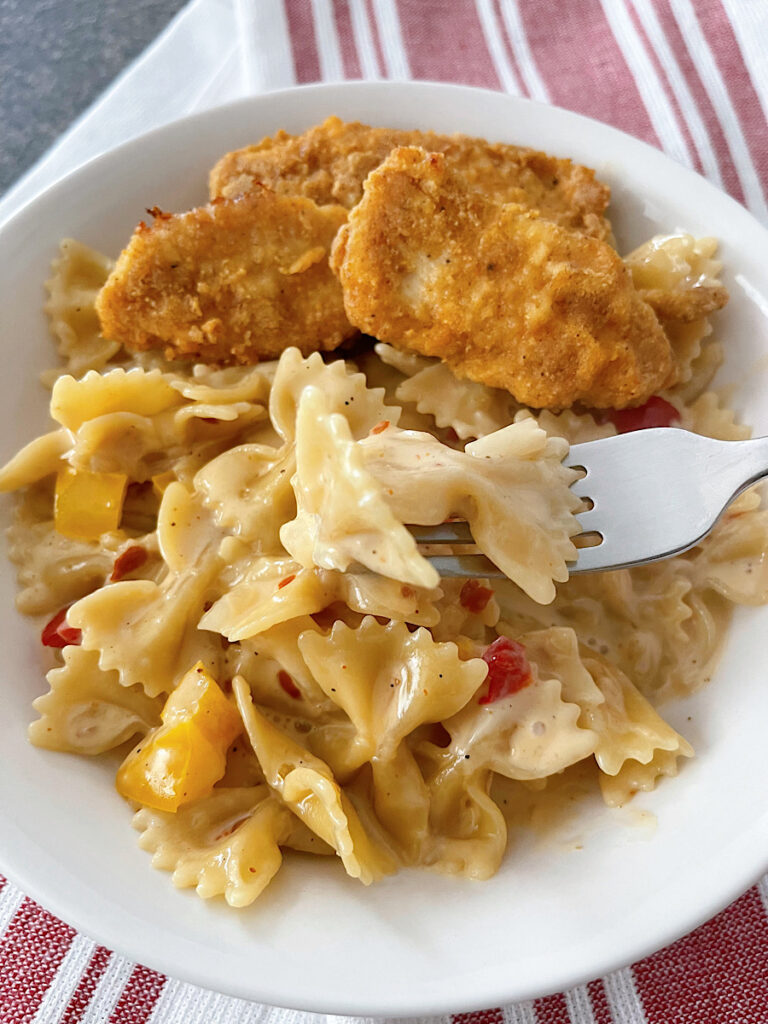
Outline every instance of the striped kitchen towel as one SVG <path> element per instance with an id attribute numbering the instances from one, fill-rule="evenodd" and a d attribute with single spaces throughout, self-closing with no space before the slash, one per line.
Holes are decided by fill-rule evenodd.
<path id="1" fill-rule="evenodd" d="M 428 79 L 482 86 L 557 104 L 612 124 L 660 148 L 680 162 L 698 170 L 768 223 L 768 0 L 193 0 L 148 50 L 0 202 L 0 221 L 53 181 L 97 153 L 157 125 L 243 95 L 307 82 L 352 79 Z M 320 1024 L 320 1016 L 249 1004 L 170 979 L 108 951 L 51 916 L 0 876 L 0 1024 L 104 1024 L 246 1024 Z M 730 1024 L 766 1024 L 768 1011 L 768 879 L 764 879 L 720 915 L 677 943 L 637 964 L 568 991 L 530 1002 L 447 1018 L 459 1024 Z"/>

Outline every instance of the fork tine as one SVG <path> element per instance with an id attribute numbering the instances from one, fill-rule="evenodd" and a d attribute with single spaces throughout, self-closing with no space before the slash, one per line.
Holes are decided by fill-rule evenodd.
<path id="1" fill-rule="evenodd" d="M 471 554 L 436 555 L 424 554 L 442 578 L 468 578 L 483 577 L 504 578 L 504 575 L 492 561 L 482 554 Z M 464 521 L 455 521 L 434 526 L 411 525 L 407 527 L 419 545 L 471 545 L 475 543 L 468 524 Z"/>
<path id="2" fill-rule="evenodd" d="M 469 555 L 437 556 L 426 556 L 428 561 L 434 566 L 441 578 L 493 578 L 502 579 L 506 577 L 503 572 L 483 554 L 471 554 Z"/>
<path id="3" fill-rule="evenodd" d="M 419 544 L 473 544 L 474 540 L 471 534 L 469 526 L 465 521 L 456 521 L 432 526 L 410 525 L 407 528 Z"/>

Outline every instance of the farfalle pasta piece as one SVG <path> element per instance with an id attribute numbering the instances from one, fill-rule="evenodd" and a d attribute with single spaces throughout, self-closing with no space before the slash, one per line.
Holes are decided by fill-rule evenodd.
<path id="1" fill-rule="evenodd" d="M 439 588 L 416 587 L 374 574 L 323 572 L 322 577 L 327 580 L 337 599 L 344 602 L 349 608 L 364 615 L 369 614 L 412 624 L 438 628 L 442 614 L 437 605 L 446 583 L 444 581 Z"/>
<path id="2" fill-rule="evenodd" d="M 177 374 L 168 375 L 169 383 L 188 401 L 210 405 L 226 405 L 239 402 L 260 403 L 267 399 L 270 388 L 270 381 L 262 363 L 258 367 L 248 366 L 240 366 L 220 368 L 197 363 L 193 368 L 192 376 Z"/>
<path id="3" fill-rule="evenodd" d="M 626 761 L 616 775 L 599 774 L 599 783 L 604 802 L 611 807 L 619 807 L 624 805 L 639 792 L 649 792 L 654 789 L 660 778 L 678 776 L 680 751 L 657 750 L 651 760 L 645 765 L 631 759 Z"/>
<path id="4" fill-rule="evenodd" d="M 625 262 L 641 295 L 654 309 L 670 341 L 677 365 L 677 385 L 683 386 L 693 378 L 696 363 L 702 352 L 702 341 L 712 332 L 708 316 L 724 306 L 728 299 L 728 292 L 719 280 L 722 264 L 713 258 L 718 247 L 715 238 L 696 238 L 685 233 L 665 236 L 656 236 L 625 257 Z"/>
<path id="5" fill-rule="evenodd" d="M 356 743 L 366 759 L 374 757 L 384 760 L 394 757 L 401 740 L 424 722 L 440 722 L 462 708 L 480 686 L 487 673 L 487 666 L 479 659 L 461 661 L 455 643 L 435 643 L 427 630 L 420 629 L 411 634 L 404 623 L 392 622 L 384 626 L 367 616 L 356 630 L 338 622 L 327 637 L 312 631 L 299 636 L 299 648 L 312 674 L 326 694 L 345 711 L 357 729 Z"/>
<path id="6" fill-rule="evenodd" d="M 98 653 L 70 645 L 63 649 L 63 666 L 48 671 L 49 692 L 33 701 L 33 707 L 41 716 L 29 726 L 29 739 L 34 745 L 48 749 L 87 755 L 98 755 L 119 746 L 137 734 L 145 734 L 159 722 L 161 702 L 148 697 L 141 687 L 120 686 L 118 671 L 103 671 L 99 666 Z"/>
<path id="7" fill-rule="evenodd" d="M 69 430 L 76 431 L 85 421 L 116 412 L 127 412 L 146 417 L 150 417 L 183 403 L 183 398 L 171 385 L 165 375 L 158 371 L 149 372 L 136 368 L 127 371 L 119 367 L 104 373 L 89 371 L 79 381 L 68 375 L 60 377 L 53 388 L 50 408 L 52 417 Z"/>
<path id="8" fill-rule="evenodd" d="M 710 588 L 734 604 L 763 605 L 768 599 L 768 510 L 761 508 L 759 495 L 753 492 L 744 495 L 734 503 L 704 544 L 688 555 L 692 568 L 692 581 L 697 588 L 703 590 Z"/>
<path id="9" fill-rule="evenodd" d="M 699 434 L 721 440 L 742 440 L 750 437 L 752 429 L 736 422 L 735 412 L 723 405 L 720 397 L 714 392 L 707 391 L 702 394 L 689 406 L 680 408 L 680 426 Z"/>
<path id="10" fill-rule="evenodd" d="M 194 485 L 211 511 L 217 524 L 252 545 L 252 550 L 258 553 L 276 553 L 281 550 L 279 535 L 280 526 L 296 515 L 296 501 L 291 481 L 296 465 L 295 451 L 291 445 L 278 450 L 265 445 L 245 444 L 230 449 L 208 462 L 196 475 Z"/>
<path id="11" fill-rule="evenodd" d="M 172 690 L 181 673 L 200 659 L 213 674 L 217 675 L 220 645 L 196 627 L 208 590 L 218 571 L 218 535 L 213 531 L 199 502 L 179 483 L 173 483 L 165 490 L 158 518 L 158 540 L 160 551 L 169 571 L 160 584 L 147 580 L 128 580 L 111 584 L 78 601 L 70 610 L 68 620 L 73 627 L 81 629 L 83 648 L 99 652 L 99 664 L 104 670 L 117 669 L 123 686 L 140 683 L 150 697 Z"/>
<path id="12" fill-rule="evenodd" d="M 398 385 L 395 393 L 399 402 L 412 402 L 420 414 L 431 416 L 438 427 L 453 429 L 460 439 L 478 438 L 510 424 L 517 406 L 508 392 L 488 387 L 471 380 L 457 378 L 446 364 L 438 359 L 431 359 L 408 352 L 402 352 L 382 342 L 375 346 L 376 352 L 383 361 L 399 370 L 407 379 Z"/>
<path id="13" fill-rule="evenodd" d="M 71 239 L 61 241 L 59 255 L 52 263 L 52 275 L 46 283 L 48 295 L 44 308 L 49 320 L 50 330 L 56 340 L 59 353 L 66 361 L 66 372 L 78 377 L 87 370 L 100 369 L 120 350 L 120 344 L 101 336 L 99 321 L 95 309 L 96 296 L 114 267 L 114 261 L 88 246 Z M 52 383 L 57 373 L 53 371 L 45 377 Z"/>
<path id="14" fill-rule="evenodd" d="M 574 681 L 571 669 L 579 667 L 577 654 L 564 650 L 553 658 L 546 646 L 542 645 L 545 655 L 537 665 L 536 657 L 540 652 L 535 646 L 528 654 L 532 669 L 531 682 L 514 692 L 488 703 L 473 700 L 454 716 L 443 723 L 452 740 L 443 753 L 444 763 L 441 774 L 446 777 L 455 771 L 489 769 L 512 779 L 531 780 L 552 775 L 594 753 L 598 737 L 593 729 L 583 723 L 582 707 L 577 703 L 588 685 L 588 678 Z M 601 696 L 592 683 L 595 700 Z M 519 639 L 525 647 L 525 636 Z"/>
<path id="15" fill-rule="evenodd" d="M 342 360 L 326 364 L 318 352 L 304 359 L 297 348 L 290 348 L 283 353 L 278 364 L 269 399 L 269 414 L 275 428 L 284 441 L 289 442 L 295 440 L 297 413 L 302 394 L 307 387 L 317 387 L 326 398 L 329 412 L 343 414 L 348 422 L 350 431 L 354 439 L 362 438 L 375 426 L 384 420 L 397 425 L 401 409 L 397 406 L 385 405 L 384 389 L 370 389 L 363 374 L 351 372 Z"/>
<path id="16" fill-rule="evenodd" d="M 561 681 L 563 699 L 578 705 L 582 712 L 578 720 L 579 726 L 593 731 L 596 737 L 593 754 L 602 773 L 612 776 L 618 775 L 629 761 L 644 765 L 654 762 L 660 754 L 670 752 L 678 756 L 691 756 L 693 751 L 684 739 L 662 719 L 646 699 L 620 670 L 606 660 L 585 650 L 580 654 L 577 636 L 571 628 L 552 628 L 518 637 L 532 663 L 536 665 L 540 677 L 555 677 Z"/>
<path id="17" fill-rule="evenodd" d="M 200 620 L 200 628 L 220 633 L 232 642 L 252 637 L 281 623 L 317 612 L 327 606 L 332 599 L 322 575 L 310 569 L 304 569 L 289 558 L 262 557 L 251 560 L 244 578 L 214 603 Z M 223 558 L 232 548 L 226 541 L 222 546 Z"/>
<path id="18" fill-rule="evenodd" d="M 292 482 L 296 497 L 297 517 L 281 527 L 280 538 L 283 545 L 301 565 L 344 571 L 352 564 L 357 562 L 380 574 L 412 585 L 433 588 L 439 583 L 439 574 L 419 553 L 414 538 L 392 512 L 376 479 L 366 470 L 363 453 L 353 439 L 347 418 L 335 412 L 326 396 L 317 387 L 306 387 L 302 393 L 296 423 L 297 470 Z"/>
<path id="19" fill-rule="evenodd" d="M 397 844 L 403 863 L 417 865 L 425 859 L 425 852 L 430 836 L 430 794 L 414 756 L 406 743 L 401 743 L 394 755 L 386 759 L 374 757 L 370 765 L 371 785 L 370 803 L 377 819 Z"/>
<path id="20" fill-rule="evenodd" d="M 506 581 L 494 581 L 510 636 L 552 626 L 573 628 L 585 646 L 607 657 L 631 678 L 641 692 L 656 699 L 689 694 L 699 687 L 708 677 L 730 614 L 727 603 L 714 590 L 694 590 L 692 554 L 653 565 L 607 573 L 575 575 L 558 593 L 552 605 L 540 606 Z"/>
<path id="21" fill-rule="evenodd" d="M 621 671 L 599 656 L 584 656 L 584 665 L 603 695 L 604 701 L 593 709 L 586 709 L 586 720 L 597 735 L 595 758 L 602 772 L 612 776 L 617 775 L 628 761 L 635 761 L 642 765 L 651 764 L 659 753 L 671 753 L 677 756 L 690 757 L 694 753 L 688 742 L 663 720 L 647 700 Z"/>
<path id="22" fill-rule="evenodd" d="M 546 432 L 548 436 L 564 438 L 571 446 L 615 435 L 617 432 L 615 427 L 611 422 L 599 423 L 591 413 L 578 413 L 570 408 L 557 413 L 546 410 L 537 410 L 535 414 L 530 410 L 524 409 L 515 414 L 514 423 L 533 418 L 539 427 Z"/>
<path id="23" fill-rule="evenodd" d="M 248 736 L 271 788 L 282 797 L 288 807 L 317 835 L 335 849 L 349 875 L 367 885 L 396 869 L 396 862 L 391 852 L 375 844 L 366 833 L 352 804 L 335 781 L 328 766 L 269 723 L 254 707 L 247 684 L 241 676 L 233 679 L 233 688 Z"/>
<path id="24" fill-rule="evenodd" d="M 205 899 L 222 895 L 231 907 L 249 906 L 261 893 L 277 872 L 282 862 L 281 847 L 290 846 L 320 854 L 331 852 L 321 840 L 310 834 L 280 800 L 273 796 L 266 785 L 251 787 L 217 789 L 211 795 L 171 814 L 142 807 L 134 816 L 133 825 L 141 834 L 139 846 L 151 853 L 154 867 L 172 872 L 172 882 L 178 888 L 195 888 L 198 895 Z"/>
<path id="25" fill-rule="evenodd" d="M 433 526 L 456 516 L 466 518 L 478 547 L 510 578 L 536 601 L 548 604 L 555 596 L 554 582 L 568 579 L 567 561 L 575 560 L 576 552 L 570 539 L 579 529 L 573 514 L 581 505 L 569 489 L 575 474 L 560 463 L 568 448 L 563 440 L 549 437 L 531 420 L 523 420 L 467 445 L 464 453 L 452 450 L 428 434 L 389 428 L 358 442 L 365 455 L 364 466 L 379 482 L 398 521 Z"/>
<path id="26" fill-rule="evenodd" d="M 313 676 L 298 647 L 298 638 L 302 633 L 319 632 L 319 628 L 310 616 L 306 614 L 275 625 L 238 645 L 233 674 L 245 675 L 253 690 L 255 672 L 263 669 L 263 663 L 271 661 L 277 668 L 277 675 L 287 675 L 289 682 L 278 678 L 277 683 L 285 691 L 289 691 L 289 699 L 295 704 L 296 699 L 302 700 L 301 713 L 310 719 L 321 718 L 335 707 L 325 695 Z M 243 666 L 243 655 L 247 656 L 248 652 L 253 652 L 259 658 L 251 658 L 252 669 L 248 672 Z"/>
<path id="27" fill-rule="evenodd" d="M 430 800 L 429 821 L 429 839 L 423 844 L 421 863 L 444 874 L 482 880 L 492 877 L 500 866 L 507 845 L 507 828 L 504 816 L 490 794 L 491 772 L 468 761 L 447 768 L 445 752 L 430 745 L 421 759 L 425 765 L 427 786 Z"/>
<path id="28" fill-rule="evenodd" d="M 7 462 L 0 470 L 0 492 L 9 492 L 31 485 L 58 471 L 64 463 L 65 458 L 72 445 L 72 439 L 68 430 L 60 429 L 40 436 L 26 445 Z"/>
<path id="29" fill-rule="evenodd" d="M 89 372 L 80 381 L 68 376 L 60 377 L 54 386 L 51 405 L 51 414 L 71 432 L 69 461 L 75 468 L 98 472 L 122 472 L 141 482 L 173 467 L 181 477 L 180 466 L 189 459 L 207 461 L 240 433 L 266 415 L 263 405 L 244 401 L 226 404 L 189 401 L 173 386 L 175 378 L 158 370 L 116 368 L 105 373 Z"/>

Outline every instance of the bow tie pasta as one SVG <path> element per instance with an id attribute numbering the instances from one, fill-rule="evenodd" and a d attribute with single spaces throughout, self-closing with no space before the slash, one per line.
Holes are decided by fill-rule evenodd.
<path id="1" fill-rule="evenodd" d="M 710 538 L 688 553 L 654 566 L 569 578 L 580 503 L 569 490 L 576 474 L 562 465 L 569 446 L 642 425 L 645 409 L 528 408 L 503 385 L 522 338 L 500 331 L 495 374 L 484 373 L 475 331 L 448 358 L 389 323 L 325 356 L 304 329 L 331 295 L 341 326 L 324 350 L 350 336 L 351 267 L 342 250 L 358 244 L 364 180 L 378 182 L 396 133 L 330 121 L 314 130 L 225 157 L 213 177 L 227 197 L 192 215 L 155 213 L 155 227 L 140 227 L 119 263 L 67 240 L 54 266 L 46 308 L 63 366 L 46 374 L 53 425 L 0 468 L 0 490 L 18 492 L 8 543 L 19 582 L 18 610 L 42 618 L 42 641 L 52 659 L 28 738 L 37 746 L 86 756 L 114 774 L 117 754 L 116 790 L 132 806 L 140 845 L 177 886 L 242 909 L 257 899 L 293 851 L 317 855 L 365 886 L 408 866 L 479 880 L 496 873 L 524 813 L 579 787 L 614 807 L 676 773 L 693 749 L 656 709 L 661 698 L 692 694 L 710 675 L 734 605 L 768 602 L 768 516 L 753 491 L 736 501 Z M 408 145 L 436 143 L 466 212 L 481 209 L 492 230 L 500 221 L 493 194 L 516 226 L 578 254 L 585 280 L 595 251 L 610 270 L 592 290 L 608 301 L 612 281 L 620 281 L 622 308 L 640 310 L 667 362 L 651 369 L 664 392 L 651 398 L 686 428 L 726 439 L 749 434 L 707 386 L 723 355 L 711 336 L 710 314 L 726 301 L 712 242 L 680 234 L 652 240 L 623 261 L 610 245 L 606 190 L 587 169 L 534 153 L 461 138 L 409 132 Z M 250 365 L 208 365 L 161 358 L 157 334 L 137 346 L 116 302 L 127 279 L 142 302 L 171 281 L 184 323 L 202 320 L 181 346 L 178 319 L 163 313 L 172 356 L 204 351 L 225 364 L 259 353 L 276 358 Z M 442 578 L 414 529 L 465 520 L 477 549 L 504 573 L 504 580 Z M 220 253 L 238 243 L 219 228 L 247 221 L 249 239 L 266 230 L 253 216 L 253 153 L 271 171 L 257 198 L 274 216 L 267 227 L 292 258 L 276 266 L 265 246 L 242 245 L 232 267 L 188 228 L 202 218 Z M 149 283 L 135 260 L 170 240 L 185 251 Z M 507 289 L 522 309 L 539 255 L 530 251 L 521 277 L 505 269 Z M 310 189 L 290 154 L 308 144 L 322 167 Z M 541 345 L 524 369 L 539 390 L 550 363 Z M 618 344 L 597 307 L 589 307 L 605 351 Z M 550 329 L 546 303 L 538 302 L 525 337 Z M 405 299 L 415 301 L 419 276 L 396 266 Z M 437 262 L 404 239 L 406 253 L 434 276 Z M 322 226 L 322 246 L 307 247 L 305 213 Z M 226 332 L 243 322 L 250 333 L 228 354 Z M 465 295 L 459 288 L 445 322 L 464 316 Z M 492 173 L 475 159 L 490 152 L 507 167 Z M 336 246 L 337 282 L 327 261 L 333 234 L 343 222 Z M 569 390 L 569 357 L 563 348 L 557 370 Z M 466 231 L 450 244 L 475 259 Z M 374 309 L 376 296 L 359 287 L 353 297 Z M 564 287 L 575 269 L 561 260 L 556 269 Z M 585 348 L 571 330 L 574 358 Z M 153 299 L 141 315 L 158 318 Z"/>

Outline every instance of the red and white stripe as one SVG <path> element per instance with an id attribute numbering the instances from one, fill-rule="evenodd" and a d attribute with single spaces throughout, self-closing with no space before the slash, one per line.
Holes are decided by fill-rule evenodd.
<path id="1" fill-rule="evenodd" d="M 768 222 L 768 0 L 386 0 L 384 0 L 232 0 L 237 21 L 245 87 L 255 92 L 319 80 L 431 79 L 483 86 L 561 105 L 618 126 L 697 169 Z M 311 1024 L 312 1015 L 257 1006 L 171 980 L 107 951 L 52 917 L 0 876 L 0 1024 Z M 768 875 L 726 911 L 674 945 L 637 964 L 559 994 L 511 1006 L 438 1019 L 446 1024 L 701 1024 L 718 1021 L 765 1024 L 768 997 Z M 219 71 L 207 68 L 211 82 Z"/>
<path id="2" fill-rule="evenodd" d="M 165 977 L 107 951 L 48 914 L 0 876 L 0 1023 L 12 1024 L 317 1024 L 318 1018 L 310 1014 L 267 1007 L 232 998 Z M 742 1024 L 764 1024 L 768 999 L 768 973 L 763 969 L 768 955 L 768 876 L 720 915 L 670 947 L 632 966 L 562 993 L 484 1011 L 429 1019 L 432 1024 L 703 1024 L 732 1021 Z M 326 1024 L 352 1024 L 349 1018 L 326 1017 Z"/>

